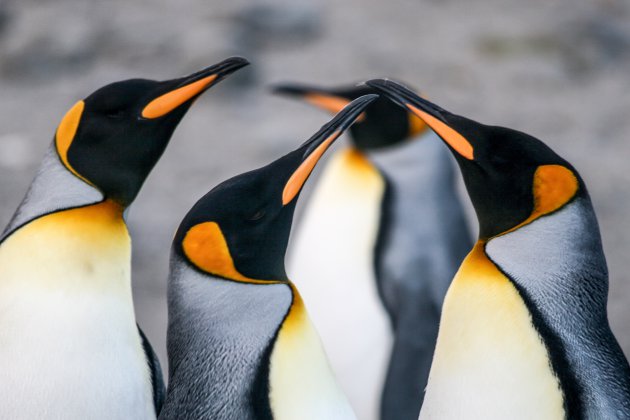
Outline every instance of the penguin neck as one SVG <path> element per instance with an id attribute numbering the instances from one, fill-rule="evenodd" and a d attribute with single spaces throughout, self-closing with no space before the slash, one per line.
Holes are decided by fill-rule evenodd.
<path id="1" fill-rule="evenodd" d="M 311 322 L 305 308 L 303 300 L 293 284 L 289 284 L 292 291 L 292 303 L 280 328 L 271 355 L 269 381 L 271 391 L 269 400 L 276 420 L 311 419 L 351 420 L 356 418 L 349 403 L 335 379 L 326 356 L 319 336 Z"/>
<path id="2" fill-rule="evenodd" d="M 486 247 L 487 254 L 498 267 L 511 278 L 530 309 L 533 321 L 549 351 L 553 367 L 561 383 L 571 418 L 609 418 L 630 417 L 630 368 L 609 326 L 607 315 L 608 275 L 597 222 L 589 197 L 585 195 L 577 198 L 557 212 L 537 220 L 517 230 L 490 240 Z"/>
<path id="3" fill-rule="evenodd" d="M 34 179 L 29 188 L 22 202 L 9 223 L 0 237 L 0 243 L 20 227 L 42 216 L 65 209 L 69 209 L 99 203 L 105 198 L 102 193 L 73 174 L 64 166 L 60 159 L 53 141 L 48 149 Z"/>
<path id="4" fill-rule="evenodd" d="M 228 407 L 234 418 L 250 418 L 271 419 L 269 399 L 269 359 L 275 335 L 291 304 L 291 292 L 286 284 L 257 284 L 233 281 L 212 276 L 193 268 L 174 250 L 171 255 L 171 267 L 168 285 L 168 325 L 167 344 L 169 364 L 169 385 L 165 408 L 186 404 L 198 408 L 196 412 L 186 413 L 186 417 L 197 418 L 225 418 L 222 413 Z M 173 411 L 173 416 L 183 416 L 182 411 Z"/>
<path id="5" fill-rule="evenodd" d="M 220 418 L 219 414 L 228 405 L 234 418 L 287 419 L 353 419 L 350 408 L 334 382 L 319 339 L 310 322 L 298 293 L 292 283 L 257 284 L 232 281 L 211 276 L 191 268 L 177 253 L 172 253 L 168 298 L 169 303 L 168 349 L 170 381 L 167 404 L 181 402 L 193 395 L 200 400 L 195 403 L 203 408 L 203 412 L 194 414 Z M 206 395 L 213 395 L 212 401 L 207 399 Z M 192 376 L 200 380 L 190 381 Z"/>

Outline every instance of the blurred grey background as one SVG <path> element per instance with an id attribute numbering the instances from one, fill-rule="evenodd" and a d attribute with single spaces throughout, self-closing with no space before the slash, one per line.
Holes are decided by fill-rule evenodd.
<path id="1" fill-rule="evenodd" d="M 61 117 L 76 101 L 109 82 L 136 77 L 163 79 L 184 75 L 233 55 L 246 56 L 253 64 L 204 95 L 184 119 L 131 210 L 129 222 L 134 243 L 134 292 L 138 319 L 165 363 L 166 315 L 165 295 L 170 241 L 179 221 L 195 201 L 219 181 L 267 162 L 296 146 L 327 121 L 327 116 L 307 106 L 268 94 L 269 83 L 290 80 L 332 85 L 386 76 L 404 80 L 446 108 L 480 121 L 520 129 L 541 138 L 578 168 L 590 189 L 602 229 L 611 276 L 609 313 L 613 327 L 627 355 L 630 349 L 630 169 L 630 0 L 324 0 L 270 0 L 248 1 L 156 0 L 0 0 L 0 225 L 5 225 L 21 200 Z"/>

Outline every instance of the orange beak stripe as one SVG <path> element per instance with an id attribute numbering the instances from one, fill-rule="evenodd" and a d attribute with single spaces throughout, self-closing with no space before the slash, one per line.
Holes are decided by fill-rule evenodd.
<path id="1" fill-rule="evenodd" d="M 316 93 L 310 93 L 305 95 L 305 100 L 313 105 L 328 111 L 334 114 L 339 112 L 347 105 L 351 102 L 351 100 L 344 98 L 336 96 Z M 365 117 L 365 113 L 361 113 L 357 118 L 356 121 L 362 121 Z"/>
<path id="2" fill-rule="evenodd" d="M 217 75 L 211 75 L 204 78 L 164 94 L 153 100 L 142 110 L 142 117 L 149 119 L 159 118 L 167 114 L 176 108 L 200 93 L 212 83 L 217 77 Z"/>
<path id="3" fill-rule="evenodd" d="M 404 105 L 416 115 L 424 120 L 429 127 L 430 127 L 454 149 L 462 156 L 470 160 L 474 159 L 473 147 L 464 137 L 448 125 L 427 113 L 410 104 L 407 103 Z"/>
<path id="4" fill-rule="evenodd" d="M 285 185 L 282 196 L 282 201 L 283 205 L 286 205 L 296 197 L 317 163 L 323 154 L 334 140 L 342 133 L 340 131 L 336 131 L 323 142 L 311 153 L 293 173 Z"/>

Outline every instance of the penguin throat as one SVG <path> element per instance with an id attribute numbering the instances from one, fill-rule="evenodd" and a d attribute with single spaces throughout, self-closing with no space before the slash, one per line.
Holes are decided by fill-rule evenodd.
<path id="1" fill-rule="evenodd" d="M 293 301 L 278 332 L 271 356 L 269 379 L 269 399 L 272 412 L 276 420 L 311 419 L 356 420 L 352 409 L 335 380 L 318 334 L 310 320 L 299 292 L 292 283 L 288 283 L 292 291 Z"/>
<path id="2" fill-rule="evenodd" d="M 0 277 L 4 286 L 16 282 L 22 284 L 40 284 L 46 288 L 73 290 L 84 292 L 91 289 L 84 286 L 87 282 L 95 287 L 128 289 L 130 282 L 131 244 L 126 225 L 123 219 L 121 207 L 109 200 L 97 204 L 55 212 L 36 219 L 14 231 L 0 246 Z"/>
<path id="3" fill-rule="evenodd" d="M 184 254 L 193 265 L 199 269 L 209 274 L 240 282 L 262 284 L 286 283 L 286 281 L 276 280 L 267 280 L 250 278 L 240 273 L 236 268 L 226 240 L 220 227 L 216 222 L 206 222 L 195 225 L 188 230 L 182 242 L 182 249 Z"/>

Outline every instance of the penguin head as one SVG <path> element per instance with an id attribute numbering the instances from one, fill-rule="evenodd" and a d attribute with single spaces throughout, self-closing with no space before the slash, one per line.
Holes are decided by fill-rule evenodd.
<path id="1" fill-rule="evenodd" d="M 358 98 L 346 107 L 312 137 L 295 150 L 264 167 L 237 176 L 218 185 L 197 202 L 183 220 L 174 238 L 174 250 L 200 271 L 216 276 L 238 281 L 254 283 L 287 280 L 284 261 L 295 206 L 302 187 L 316 164 L 326 150 L 377 96 L 369 95 Z"/>
<path id="2" fill-rule="evenodd" d="M 516 229 L 544 215 L 557 211 L 577 196 L 586 194 L 583 182 L 575 169 L 540 140 L 519 131 L 502 127 L 485 125 L 450 112 L 420 97 L 405 87 L 392 81 L 378 79 L 370 80 L 367 84 L 425 121 L 447 145 L 459 163 L 468 192 L 476 211 L 480 229 L 480 239 L 488 239 Z"/>
<path id="3" fill-rule="evenodd" d="M 245 59 L 234 57 L 185 77 L 163 81 L 133 79 L 114 83 L 101 88 L 77 103 L 67 112 L 56 131 L 55 146 L 58 154 L 65 167 L 75 175 L 98 189 L 108 198 L 126 207 L 133 201 L 147 176 L 164 151 L 175 129 L 196 98 L 227 75 L 248 64 Z"/>
<path id="4" fill-rule="evenodd" d="M 378 98 L 369 106 L 350 129 L 355 147 L 361 150 L 371 150 L 395 145 L 420 134 L 427 130 L 426 124 L 412 113 L 394 104 L 386 98 Z M 328 89 L 298 84 L 287 83 L 275 85 L 272 92 L 300 99 L 332 113 L 336 113 L 353 100 L 361 96 L 376 93 L 374 89 L 366 85 L 354 86 L 348 86 Z"/>

